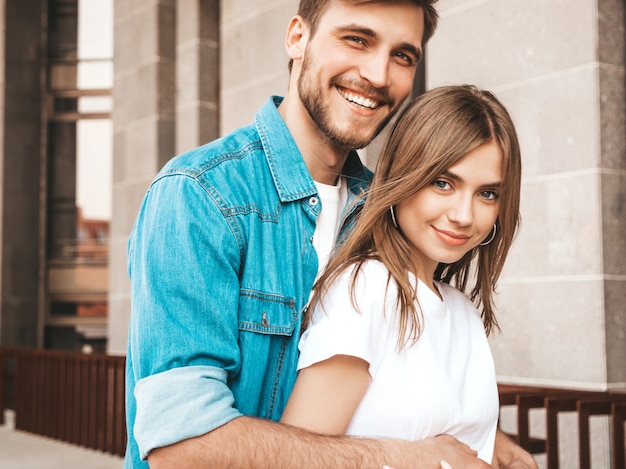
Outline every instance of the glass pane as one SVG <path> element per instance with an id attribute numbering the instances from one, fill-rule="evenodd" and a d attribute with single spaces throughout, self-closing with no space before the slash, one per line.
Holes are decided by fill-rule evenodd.
<path id="1" fill-rule="evenodd" d="M 77 105 L 77 98 L 71 98 L 55 97 L 53 100 L 53 111 L 55 114 L 60 113 L 72 113 L 76 112 L 78 108 Z"/>
<path id="2" fill-rule="evenodd" d="M 94 119 L 92 120 L 82 120 L 77 123 L 77 166 L 76 179 L 77 189 L 76 200 L 84 218 L 90 220 L 111 220 L 112 158 L 112 124 L 110 119 L 102 120 Z"/>
<path id="3" fill-rule="evenodd" d="M 108 96 L 91 96 L 87 97 L 80 97 L 78 107 L 79 112 L 84 113 L 108 113 L 112 112 L 112 97 Z"/>
<path id="4" fill-rule="evenodd" d="M 112 61 L 109 60 L 105 61 L 94 61 L 82 62 L 78 64 L 78 89 L 111 89 L 113 85 L 113 65 Z"/>
<path id="5" fill-rule="evenodd" d="M 98 326 L 97 330 L 92 326 L 89 331 L 87 326 L 46 326 L 44 333 L 44 345 L 46 349 L 67 350 L 86 353 L 106 353 L 106 326 Z"/>
<path id="6" fill-rule="evenodd" d="M 78 15 L 78 59 L 108 58 L 112 58 L 113 54 L 113 0 L 79 0 Z"/>

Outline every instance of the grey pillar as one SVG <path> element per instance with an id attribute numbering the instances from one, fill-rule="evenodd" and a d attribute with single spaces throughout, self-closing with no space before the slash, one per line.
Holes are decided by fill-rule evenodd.
<path id="1" fill-rule="evenodd" d="M 175 45 L 176 7 L 175 0 L 114 0 L 114 35 L 115 39 L 114 58 L 115 67 L 113 96 L 114 100 L 113 123 L 114 128 L 113 211 L 111 226 L 108 349 L 109 353 L 125 353 L 130 307 L 130 288 L 126 266 L 127 240 L 143 196 L 155 174 L 175 152 L 175 106 L 176 98 L 175 75 Z"/>
<path id="2" fill-rule="evenodd" d="M 177 39 L 176 62 L 177 99 L 176 108 L 176 152 L 180 153 L 217 138 L 219 131 L 219 95 L 220 91 L 219 68 L 220 2 L 216 0 L 177 0 Z"/>
<path id="3" fill-rule="evenodd" d="M 626 390 L 626 366 L 624 360 L 626 356 L 626 88 L 626 10 L 622 0 L 598 0 L 599 59 L 600 155 L 599 168 L 601 211 L 602 252 L 604 289 L 603 295 L 606 342 L 607 384 L 609 388 Z"/>
<path id="4" fill-rule="evenodd" d="M 519 383 L 591 389 L 626 388 L 625 354 L 626 316 L 625 205 L 626 192 L 624 54 L 624 3 L 618 0 L 573 0 L 566 8 L 557 0 L 465 2 L 464 6 L 450 0 L 441 2 L 441 26 L 430 45 L 427 67 L 430 85 L 454 82 L 470 82 L 494 90 L 509 108 L 518 129 L 523 154 L 522 229 L 506 264 L 497 301 L 502 332 L 492 342 L 500 379 Z"/>
<path id="5" fill-rule="evenodd" d="M 2 191 L 0 197 L 2 219 L 0 237 L 1 250 L 0 333 L 0 345 L 42 346 L 42 325 L 38 318 L 40 313 L 39 288 L 41 273 L 39 245 L 41 240 L 40 209 L 40 182 L 43 150 L 42 143 L 42 56 L 44 45 L 42 37 L 42 18 L 45 1 L 26 0 L 18 2 L 1 2 L 4 19 L 4 49 L 2 70 L 3 100 L 2 134 L 11 138 L 3 138 L 0 157 L 0 186 Z"/>
<path id="6" fill-rule="evenodd" d="M 571 0 L 566 4 L 556 0 L 489 0 L 480 2 L 443 0 L 438 3 L 442 22 L 430 46 L 427 67 L 429 85 L 469 82 L 494 90 L 509 108 L 518 129 L 523 154 L 522 227 L 501 278 L 497 304 L 502 333 L 491 340 L 500 382 L 595 390 L 626 389 L 626 237 L 626 118 L 624 4 L 621 0 Z M 576 467 L 576 419 L 567 415 L 561 422 L 561 467 Z M 594 467 L 608 467 L 608 424 L 604 421 L 593 421 L 592 436 Z"/>

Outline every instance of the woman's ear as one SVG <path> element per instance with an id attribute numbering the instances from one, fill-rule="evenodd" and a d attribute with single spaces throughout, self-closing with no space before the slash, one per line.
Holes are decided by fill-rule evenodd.
<path id="1" fill-rule="evenodd" d="M 304 52 L 308 38 L 309 29 L 304 20 L 300 15 L 296 15 L 291 20 L 288 26 L 285 41 L 285 45 L 287 53 L 290 59 L 295 60 L 299 60 L 303 58 Z"/>

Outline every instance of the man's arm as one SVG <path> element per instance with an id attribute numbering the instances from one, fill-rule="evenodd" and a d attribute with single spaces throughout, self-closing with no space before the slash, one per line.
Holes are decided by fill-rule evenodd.
<path id="1" fill-rule="evenodd" d="M 447 461 L 454 469 L 489 469 L 489 465 L 476 457 L 474 452 L 453 437 L 446 435 L 415 442 L 396 439 L 375 439 L 348 437 L 322 436 L 299 428 L 260 419 L 239 417 L 205 435 L 153 450 L 147 458 L 152 469 L 252 468 L 257 469 L 271 469 L 293 467 L 312 469 L 342 468 L 349 469 L 380 469 L 385 465 L 398 469 L 440 469 L 442 460 Z"/>
<path id="2" fill-rule="evenodd" d="M 128 259 L 131 282 L 132 315 L 130 320 L 127 387 L 126 391 L 130 454 L 135 462 L 153 449 L 207 433 L 231 419 L 243 415 L 234 404 L 234 397 L 228 385 L 229 375 L 238 373 L 241 362 L 241 351 L 238 343 L 240 286 L 238 275 L 240 258 L 240 249 L 220 210 L 196 179 L 175 171 L 158 178 L 150 187 L 136 221 L 129 243 Z"/>
<path id="3" fill-rule="evenodd" d="M 493 468 L 498 469 L 539 469 L 533 457 L 527 452 L 505 435 L 502 431 L 498 430 L 496 434 Z"/>

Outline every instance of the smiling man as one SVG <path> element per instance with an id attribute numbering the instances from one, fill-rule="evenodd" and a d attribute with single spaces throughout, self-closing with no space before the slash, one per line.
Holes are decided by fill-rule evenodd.
<path id="1" fill-rule="evenodd" d="M 443 458 L 456 468 L 486 468 L 470 449 L 448 435 L 421 441 L 386 440 L 326 437 L 278 423 L 295 381 L 301 320 L 316 276 L 324 265 L 338 234 L 348 230 L 360 207 L 357 201 L 371 180 L 371 173 L 362 165 L 355 150 L 368 144 L 390 119 L 409 94 L 423 47 L 436 29 L 435 0 L 390 1 L 302 0 L 298 14 L 288 24 L 286 39 L 291 74 L 286 98 L 271 97 L 255 116 L 253 123 L 213 142 L 172 159 L 155 178 L 144 199 L 129 241 L 128 268 L 131 281 L 132 305 L 127 362 L 127 423 L 129 435 L 125 467 L 130 468 L 212 468 L 381 468 L 438 468 Z M 502 460 L 512 461 L 527 454 L 502 440 Z"/>

